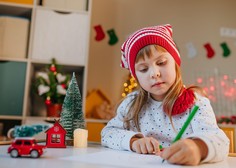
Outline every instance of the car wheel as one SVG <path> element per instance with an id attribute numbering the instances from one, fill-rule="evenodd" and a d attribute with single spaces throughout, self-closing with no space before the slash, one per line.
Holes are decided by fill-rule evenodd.
<path id="1" fill-rule="evenodd" d="M 11 157 L 15 158 L 19 156 L 19 152 L 15 149 L 13 149 L 13 151 L 12 149 L 10 153 Z"/>
<path id="2" fill-rule="evenodd" d="M 39 152 L 36 150 L 32 150 L 30 154 L 32 158 L 38 158 L 39 156 Z"/>

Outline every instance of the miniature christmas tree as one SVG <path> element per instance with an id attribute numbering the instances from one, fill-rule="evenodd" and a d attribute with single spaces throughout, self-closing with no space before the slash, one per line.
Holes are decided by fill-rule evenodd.
<path id="1" fill-rule="evenodd" d="M 74 72 L 73 75 L 66 93 L 66 96 L 64 100 L 62 108 L 61 118 L 60 120 L 61 124 L 67 132 L 66 137 L 69 139 L 73 139 L 73 131 L 78 128 L 85 128 L 85 124 L 84 117 L 82 109 L 82 100 L 78 85 L 75 76 Z"/>
<path id="2" fill-rule="evenodd" d="M 11 138 L 22 137 L 32 137 L 37 134 L 48 129 L 51 126 L 48 124 L 37 124 L 35 125 L 23 125 L 19 126 L 17 125 L 13 128 L 8 131 L 10 133 L 8 133 Z"/>

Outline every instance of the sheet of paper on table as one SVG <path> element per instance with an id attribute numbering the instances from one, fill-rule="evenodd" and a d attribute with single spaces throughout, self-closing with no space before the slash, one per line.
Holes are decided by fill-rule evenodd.
<path id="1" fill-rule="evenodd" d="M 156 168 L 161 165 L 163 167 L 178 167 L 180 166 L 168 164 L 167 162 L 162 163 L 162 159 L 158 156 L 154 155 L 147 155 L 139 154 L 127 151 L 107 150 L 109 151 L 105 151 L 87 154 L 79 155 L 75 156 L 71 156 L 60 158 L 60 159 L 77 161 L 79 162 L 83 162 L 92 164 L 103 165 L 121 167 L 130 167 L 139 168 L 143 167 L 148 168 Z"/>

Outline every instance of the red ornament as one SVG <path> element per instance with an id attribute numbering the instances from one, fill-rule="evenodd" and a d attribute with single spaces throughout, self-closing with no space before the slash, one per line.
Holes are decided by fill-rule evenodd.
<path id="1" fill-rule="evenodd" d="M 56 72 L 56 68 L 54 64 L 53 63 L 50 67 L 50 71 L 55 72 Z"/>
<path id="2" fill-rule="evenodd" d="M 193 90 L 188 89 L 184 89 L 184 90 L 180 96 L 179 96 L 175 102 L 175 103 L 172 110 L 172 114 L 171 114 L 172 116 L 180 114 L 185 112 L 187 109 L 192 107 L 194 103 L 195 98 Z"/>
<path id="3" fill-rule="evenodd" d="M 66 84 L 61 84 L 62 88 L 66 89 Z"/>
<path id="4" fill-rule="evenodd" d="M 45 104 L 50 105 L 51 103 L 50 97 L 49 99 L 48 97 L 45 101 Z"/>

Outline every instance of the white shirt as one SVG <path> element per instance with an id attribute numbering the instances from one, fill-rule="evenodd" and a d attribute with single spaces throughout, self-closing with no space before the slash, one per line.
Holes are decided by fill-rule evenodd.
<path id="1" fill-rule="evenodd" d="M 172 121 L 176 132 L 173 128 L 169 118 L 163 110 L 162 102 L 156 101 L 149 97 L 146 105 L 142 109 L 139 116 L 139 123 L 141 131 L 139 133 L 132 122 L 130 126 L 130 130 L 125 129 L 124 126 L 123 120 L 128 111 L 130 103 L 134 96 L 138 92 L 133 92 L 120 104 L 117 110 L 117 115 L 113 119 L 109 121 L 102 131 L 102 145 L 113 149 L 124 150 L 130 150 L 130 139 L 135 135 L 140 135 L 148 137 L 152 137 L 156 138 L 163 147 L 167 147 L 171 145 L 171 143 L 184 124 L 192 109 L 189 109 L 185 112 L 176 116 L 172 116 Z M 201 162 L 215 162 L 223 160 L 228 155 L 229 147 L 229 140 L 222 130 L 218 127 L 214 113 L 209 100 L 205 97 L 200 96 L 199 94 L 195 93 L 196 99 L 194 104 L 200 107 L 186 130 L 181 138 L 199 138 L 205 142 L 208 147 L 208 156 Z"/>

